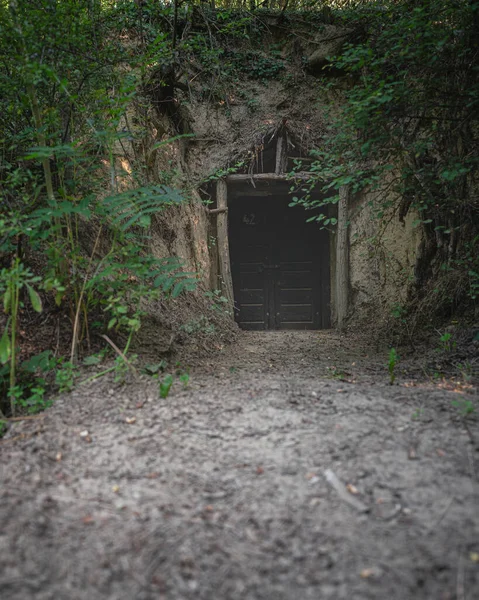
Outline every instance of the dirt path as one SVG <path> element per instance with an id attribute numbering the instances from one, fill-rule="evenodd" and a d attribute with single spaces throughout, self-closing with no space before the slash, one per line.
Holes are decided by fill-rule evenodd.
<path id="1" fill-rule="evenodd" d="M 206 360 L 193 372 L 188 390 L 177 386 L 167 400 L 160 400 L 153 382 L 133 383 L 120 387 L 102 378 L 60 399 L 42 418 L 16 424 L 1 442 L 0 541 L 0 593 L 2 600 L 124 600 L 343 600 L 378 599 L 476 600 L 479 596 L 479 426 L 477 417 L 466 427 L 451 402 L 467 397 L 425 382 L 409 383 L 408 373 L 400 373 L 399 385 L 388 386 L 384 357 L 370 357 L 333 333 L 288 332 L 271 334 L 245 334 L 217 358 Z M 338 491 L 326 478 L 328 468 L 349 489 Z"/>

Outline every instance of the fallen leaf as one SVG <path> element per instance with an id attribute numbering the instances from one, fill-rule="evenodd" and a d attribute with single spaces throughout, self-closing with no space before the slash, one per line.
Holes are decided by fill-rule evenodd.
<path id="1" fill-rule="evenodd" d="M 471 552 L 469 556 L 470 556 L 471 561 L 475 563 L 479 563 L 479 553 L 477 552 Z"/>
<path id="2" fill-rule="evenodd" d="M 138 402 L 136 405 L 136 409 L 140 409 L 143 408 L 144 404 L 144 402 Z"/>
<path id="3" fill-rule="evenodd" d="M 127 417 L 125 420 L 126 423 L 129 424 L 134 424 L 136 421 L 136 417 Z"/>
<path id="4" fill-rule="evenodd" d="M 306 475 L 306 479 L 310 480 L 314 478 L 315 476 L 316 478 L 316 474 L 314 473 L 309 473 L 307 474 Z"/>
<path id="5" fill-rule="evenodd" d="M 94 523 L 94 519 L 93 516 L 89 515 L 88 515 L 84 517 L 83 518 L 82 520 L 84 524 L 92 524 Z"/>
<path id="6" fill-rule="evenodd" d="M 154 479 L 158 478 L 159 474 L 160 473 L 154 472 L 150 473 L 147 476 L 148 479 Z"/>
<path id="7" fill-rule="evenodd" d="M 349 492 L 354 495 L 358 495 L 359 493 L 358 489 L 352 484 L 347 484 L 346 487 Z"/>
<path id="8" fill-rule="evenodd" d="M 260 475 L 264 473 L 264 468 L 260 466 L 258 466 L 256 470 L 257 475 Z"/>
<path id="9" fill-rule="evenodd" d="M 214 509 L 213 505 L 207 505 L 204 510 L 207 512 L 213 512 L 214 510 Z"/>
<path id="10" fill-rule="evenodd" d="M 445 456 L 446 452 L 439 448 L 437 448 L 436 451 L 437 455 L 441 457 Z"/>

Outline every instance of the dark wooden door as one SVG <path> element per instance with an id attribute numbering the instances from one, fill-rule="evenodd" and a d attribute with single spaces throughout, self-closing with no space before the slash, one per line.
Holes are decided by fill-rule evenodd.
<path id="1" fill-rule="evenodd" d="M 329 327 L 329 245 L 327 232 L 321 231 L 316 224 L 306 222 L 307 214 L 303 209 L 287 207 L 290 199 L 284 196 L 274 197 L 244 197 L 235 199 L 230 210 L 230 237 L 232 268 L 236 310 L 236 318 L 242 328 L 259 330 L 272 329 L 315 329 Z"/>

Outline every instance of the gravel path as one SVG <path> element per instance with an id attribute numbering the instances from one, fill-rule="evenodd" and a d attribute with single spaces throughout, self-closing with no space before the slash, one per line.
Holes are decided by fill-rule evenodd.
<path id="1" fill-rule="evenodd" d="M 3 600 L 266 600 L 368 600 L 375 599 L 476 600 L 479 596 L 479 422 L 477 416 L 465 422 L 453 402 L 478 398 L 476 389 L 455 391 L 417 379 L 417 375 L 399 372 L 398 385 L 388 386 L 385 356 L 375 357 L 332 332 L 241 333 L 238 342 L 197 366 L 186 389 L 176 382 L 168 399 L 159 399 L 155 382 L 146 379 L 121 386 L 103 378 L 76 389 L 40 417 L 14 424 L 0 443 L 0 595 Z"/>

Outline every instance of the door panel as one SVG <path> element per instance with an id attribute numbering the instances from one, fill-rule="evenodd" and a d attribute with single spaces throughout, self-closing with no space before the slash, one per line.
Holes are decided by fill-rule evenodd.
<path id="1" fill-rule="evenodd" d="M 312 270 L 303 270 L 291 271 L 281 270 L 279 273 L 278 285 L 283 289 L 295 289 L 304 287 L 311 288 L 313 287 L 315 277 L 318 276 Z"/>
<path id="2" fill-rule="evenodd" d="M 282 305 L 280 312 L 280 323 L 306 322 L 313 323 L 313 319 L 312 304 L 297 304 L 295 305 Z"/>
<path id="3" fill-rule="evenodd" d="M 246 304 L 242 306 L 242 320 L 249 323 L 264 323 L 264 304 Z"/>
<path id="4" fill-rule="evenodd" d="M 261 289 L 245 289 L 241 290 L 240 297 L 240 302 L 242 305 L 249 304 L 264 304 L 264 291 Z"/>

